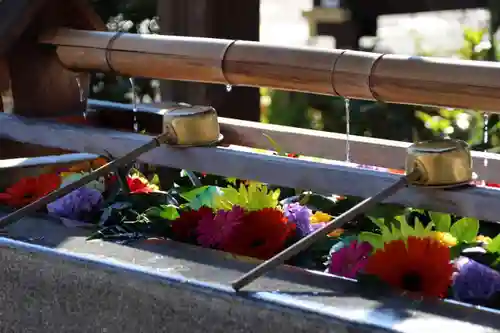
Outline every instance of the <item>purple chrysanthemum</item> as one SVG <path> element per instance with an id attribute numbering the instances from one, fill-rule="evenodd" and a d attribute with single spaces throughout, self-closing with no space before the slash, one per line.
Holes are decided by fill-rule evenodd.
<path id="1" fill-rule="evenodd" d="M 286 218 L 287 218 L 289 222 L 295 223 L 297 230 L 299 236 L 303 237 L 309 234 L 314 231 L 310 221 L 312 215 L 312 211 L 308 207 L 301 205 L 298 203 L 292 203 L 284 205 L 284 214 Z"/>
<path id="2" fill-rule="evenodd" d="M 102 195 L 98 190 L 85 187 L 82 187 L 58 199 L 47 205 L 47 211 L 51 214 L 61 217 L 78 220 L 82 220 L 87 214 L 99 209 L 103 199 Z"/>
<path id="3" fill-rule="evenodd" d="M 457 270 L 453 278 L 453 285 L 452 285 L 454 297 L 458 300 L 466 302 L 481 300 L 487 300 L 492 297 L 495 293 L 500 291 L 500 273 L 485 265 L 479 263 L 467 257 L 461 257 L 456 260 L 455 265 Z"/>

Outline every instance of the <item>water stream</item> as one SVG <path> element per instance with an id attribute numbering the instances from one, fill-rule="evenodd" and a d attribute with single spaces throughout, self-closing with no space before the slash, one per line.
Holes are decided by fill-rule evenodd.
<path id="1" fill-rule="evenodd" d="M 346 131 L 346 144 L 345 148 L 346 154 L 346 162 L 351 162 L 350 139 L 350 100 L 347 98 L 344 99 L 345 105 L 345 111 Z"/>

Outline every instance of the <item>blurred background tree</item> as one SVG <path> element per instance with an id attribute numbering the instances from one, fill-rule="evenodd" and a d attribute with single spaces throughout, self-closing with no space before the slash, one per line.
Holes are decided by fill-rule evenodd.
<path id="1" fill-rule="evenodd" d="M 366 101 L 350 100 L 349 107 L 351 134 L 411 142 L 436 137 L 450 137 L 463 139 L 471 144 L 474 149 L 482 150 L 499 151 L 500 144 L 499 117 L 495 115 L 486 118 L 480 110 L 468 110 L 391 104 Z M 262 95 L 262 122 L 342 133 L 346 130 L 346 103 L 342 98 L 265 89 L 261 89 Z M 92 0 L 97 11 L 108 24 L 109 30 L 148 34 L 158 32 L 157 0 Z M 91 98 L 104 99 L 130 103 L 135 96 L 138 102 L 146 103 L 159 100 L 159 84 L 158 80 L 136 79 L 133 95 L 129 78 L 117 77 L 110 75 L 94 74 L 92 82 Z M 498 55 L 494 36 L 500 26 L 500 1 L 490 0 L 491 21 L 488 27 L 480 31 L 464 30 L 464 46 L 458 51 L 456 56 L 464 59 L 497 61 Z M 418 55 L 433 56 L 421 49 Z M 486 123 L 487 141 L 482 135 Z"/>

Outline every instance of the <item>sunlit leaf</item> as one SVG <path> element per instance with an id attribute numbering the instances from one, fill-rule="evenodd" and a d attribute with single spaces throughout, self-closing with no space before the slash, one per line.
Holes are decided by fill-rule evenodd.
<path id="1" fill-rule="evenodd" d="M 436 212 L 429 212 L 432 221 L 435 225 L 436 226 L 436 230 L 442 232 L 448 232 L 450 231 L 451 223 L 451 216 L 448 214 Z"/>
<path id="2" fill-rule="evenodd" d="M 478 234 L 479 228 L 479 221 L 474 218 L 463 218 L 453 223 L 450 229 L 450 234 L 454 236 L 459 242 L 474 242 Z"/>
<path id="3" fill-rule="evenodd" d="M 370 232 L 361 232 L 358 237 L 358 240 L 370 243 L 374 249 L 380 249 L 384 247 L 384 241 L 382 237 L 382 235 Z"/>
<path id="4" fill-rule="evenodd" d="M 492 241 L 487 245 L 486 250 L 492 253 L 500 253 L 500 234 L 493 238 Z"/>

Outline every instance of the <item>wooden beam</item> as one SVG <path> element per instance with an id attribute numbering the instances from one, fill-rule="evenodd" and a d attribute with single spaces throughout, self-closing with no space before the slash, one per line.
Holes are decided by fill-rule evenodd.
<path id="1" fill-rule="evenodd" d="M 72 154 L 69 154 L 46 156 L 23 158 L 16 158 L 0 160 L 0 169 L 12 169 L 32 167 L 39 167 L 66 164 L 76 163 L 94 160 L 100 157 L 99 155 L 83 153 L 76 153 Z"/>
<path id="2" fill-rule="evenodd" d="M 180 168 L 245 179 L 252 179 L 282 186 L 307 189 L 321 193 L 347 195 L 361 197 L 369 197 L 396 181 L 399 175 L 357 168 L 353 164 L 322 159 L 303 160 L 272 155 L 268 153 L 258 152 L 250 148 L 231 145 L 224 147 L 180 149 L 166 146 L 158 148 L 140 157 L 141 162 L 155 165 Z M 88 127 L 79 127 L 56 123 L 42 121 L 6 114 L 0 114 L 0 137 L 27 143 L 35 143 L 46 146 L 102 155 L 108 152 L 117 158 L 150 141 L 152 136 Z M 412 207 L 421 208 L 473 217 L 490 221 L 496 221 L 500 215 L 500 189 L 470 186 L 459 189 L 448 190 L 411 187 L 404 189 L 386 201 Z"/>
<path id="3" fill-rule="evenodd" d="M 225 143 L 262 149 L 275 150 L 265 135 L 267 135 L 277 142 L 284 151 L 303 155 L 343 161 L 346 156 L 346 144 L 347 136 L 343 134 L 254 122 L 219 117 L 221 131 L 225 137 Z M 407 148 L 412 143 L 360 136 L 350 135 L 350 160 L 355 163 L 395 169 L 404 169 Z M 98 112 L 94 122 L 109 128 L 122 129 L 113 123 L 113 119 L 128 119 L 130 124 L 133 122 L 132 106 L 128 104 L 89 99 L 88 106 Z M 474 169 L 481 179 L 489 182 L 500 183 L 500 154 L 472 151 Z M 162 109 L 162 104 L 143 104 L 138 106 L 138 111 L 142 114 L 149 114 L 138 118 L 140 128 L 144 128 L 151 134 L 160 134 L 162 119 L 157 119 L 158 111 Z M 132 124 L 124 127 L 132 128 Z M 142 120 L 148 124 L 141 124 Z M 129 117 L 122 114 L 126 113 Z"/>
<path id="4" fill-rule="evenodd" d="M 104 29 L 105 25 L 92 10 L 90 3 L 85 0 L 38 0 L 34 1 L 18 0 L 0 1 L 0 41 L 0 53 L 5 62 L 0 84 L 4 87 L 9 81 L 14 103 L 13 113 L 31 117 L 67 119 L 84 121 L 83 115 L 86 105 L 83 97 L 88 97 L 90 77 L 88 73 L 76 73 L 62 66 L 55 52 L 37 43 L 37 38 L 41 32 L 62 27 L 72 27 L 76 29 Z M 56 150 L 49 150 L 31 145 L 20 146 L 3 144 L 0 153 L 1 158 L 36 156 L 63 153 Z M 8 77 L 4 73 L 8 68 Z"/>

